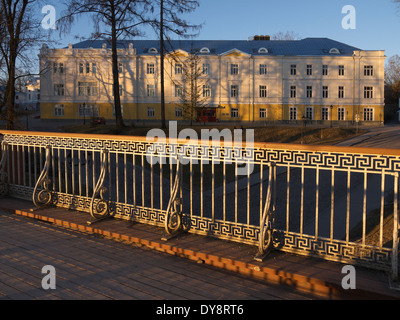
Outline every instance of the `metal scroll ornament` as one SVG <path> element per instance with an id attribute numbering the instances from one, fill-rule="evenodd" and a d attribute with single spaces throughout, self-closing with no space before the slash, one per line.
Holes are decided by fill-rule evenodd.
<path id="1" fill-rule="evenodd" d="M 273 243 L 273 225 L 274 219 L 273 214 L 275 213 L 271 209 L 271 204 L 272 184 L 275 179 L 275 173 L 273 178 L 272 172 L 273 174 L 275 164 L 271 163 L 270 166 L 269 173 L 267 194 L 262 219 L 260 223 L 259 244 L 259 257 L 263 257 L 269 253 L 272 247 Z"/>
<path id="2" fill-rule="evenodd" d="M 101 170 L 100 175 L 98 180 L 91 200 L 90 207 L 90 213 L 93 218 L 98 219 L 107 217 L 109 214 L 109 207 L 108 202 L 104 199 L 104 195 L 108 189 L 103 186 L 107 169 L 107 158 L 108 150 L 102 150 L 101 155 Z M 95 199 L 99 195 L 101 199 Z"/>
<path id="3" fill-rule="evenodd" d="M 173 236 L 180 232 L 182 228 L 182 221 L 181 206 L 182 202 L 180 198 L 177 198 L 177 196 L 181 181 L 181 165 L 178 158 L 177 163 L 177 168 L 176 172 L 175 179 L 171 195 L 167 208 L 165 219 L 165 231 L 169 236 Z"/>
<path id="4" fill-rule="evenodd" d="M 8 180 L 6 169 L 8 158 L 8 149 L 6 141 L 2 141 L 1 146 L 1 150 L 0 171 L 0 196 L 6 196 L 8 193 L 9 188 L 8 187 L 8 183 L 7 178 Z"/>
<path id="5" fill-rule="evenodd" d="M 44 166 L 37 182 L 34 189 L 33 196 L 33 202 L 36 207 L 40 207 L 45 206 L 50 204 L 52 200 L 52 194 L 50 190 L 51 180 L 49 177 L 49 173 L 51 158 L 51 147 L 47 145 L 46 149 L 46 153 L 45 158 L 46 158 Z"/>

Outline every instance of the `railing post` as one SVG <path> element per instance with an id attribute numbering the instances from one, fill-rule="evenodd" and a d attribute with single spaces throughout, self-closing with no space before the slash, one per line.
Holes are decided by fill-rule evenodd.
<path id="1" fill-rule="evenodd" d="M 51 183 L 51 179 L 49 177 L 49 172 L 51 160 L 51 146 L 46 147 L 45 163 L 41 173 L 35 186 L 33 193 L 33 202 L 36 207 L 41 207 L 50 204 L 53 198 L 52 193 L 49 188 Z M 43 189 L 38 192 L 38 188 Z"/>
<path id="2" fill-rule="evenodd" d="M 7 196 L 9 191 L 9 182 L 7 173 L 6 169 L 8 162 L 8 146 L 7 142 L 3 141 L 2 140 L 1 146 L 1 150 L 0 171 L 0 196 Z"/>
<path id="3" fill-rule="evenodd" d="M 167 209 L 165 216 L 165 220 L 164 224 L 166 233 L 167 235 L 161 238 L 165 241 L 177 235 L 182 229 L 183 224 L 182 223 L 182 216 L 181 211 L 182 199 L 179 197 L 177 197 L 179 188 L 181 183 L 181 165 L 178 157 L 177 162 L 177 166 L 174 183 Z"/>
<path id="4" fill-rule="evenodd" d="M 269 166 L 268 189 L 267 190 L 266 200 L 263 212 L 263 216 L 260 222 L 259 239 L 258 253 L 254 259 L 258 261 L 262 261 L 267 254 L 269 253 L 272 247 L 273 243 L 272 238 L 273 240 L 273 223 L 274 218 L 273 216 L 275 208 L 275 202 L 271 210 L 272 188 L 276 191 L 276 172 L 275 163 L 270 163 Z"/>
<path id="5" fill-rule="evenodd" d="M 100 175 L 94 190 L 93 193 L 90 204 L 90 213 L 92 217 L 98 221 L 106 218 L 109 214 L 109 207 L 108 203 L 104 198 L 104 194 L 107 192 L 107 188 L 103 186 L 105 180 L 105 176 L 107 169 L 107 162 L 108 150 L 104 149 L 101 153 L 101 170 Z M 97 195 L 100 195 L 100 200 L 96 200 Z M 94 222 L 87 223 L 90 224 Z"/>
<path id="6" fill-rule="evenodd" d="M 393 218 L 393 239 L 392 262 L 392 280 L 394 281 L 398 281 L 398 270 L 399 272 L 398 263 L 398 258 L 399 250 L 398 252 L 399 241 L 398 232 L 399 228 L 398 207 L 398 181 L 399 175 L 397 172 L 394 177 L 394 195 Z"/>

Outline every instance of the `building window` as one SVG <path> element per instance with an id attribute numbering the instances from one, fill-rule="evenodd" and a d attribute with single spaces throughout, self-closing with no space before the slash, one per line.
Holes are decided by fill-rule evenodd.
<path id="1" fill-rule="evenodd" d="M 321 120 L 329 120 L 329 108 L 327 107 L 322 107 L 321 110 Z"/>
<path id="2" fill-rule="evenodd" d="M 54 84 L 54 95 L 57 96 L 64 96 L 64 84 Z"/>
<path id="3" fill-rule="evenodd" d="M 147 96 L 152 97 L 156 96 L 155 95 L 155 85 L 152 85 L 148 84 L 147 87 Z"/>
<path id="4" fill-rule="evenodd" d="M 338 120 L 341 121 L 345 120 L 345 108 L 343 107 L 339 107 L 338 110 Z"/>
<path id="5" fill-rule="evenodd" d="M 97 83 L 95 82 L 78 82 L 78 96 L 97 96 L 98 92 Z"/>
<path id="6" fill-rule="evenodd" d="M 98 106 L 97 105 L 87 104 L 79 104 L 79 116 L 82 117 L 94 117 L 99 115 L 98 108 Z"/>
<path id="7" fill-rule="evenodd" d="M 238 75 L 239 73 L 239 68 L 238 64 L 231 64 L 230 67 L 230 71 L 231 75 Z"/>
<path id="8" fill-rule="evenodd" d="M 296 64 L 292 64 L 290 70 L 290 74 L 292 75 L 296 75 L 297 71 L 297 69 Z"/>
<path id="9" fill-rule="evenodd" d="M 176 75 L 181 74 L 182 74 L 182 64 L 175 64 L 175 73 Z"/>
<path id="10" fill-rule="evenodd" d="M 119 95 L 122 96 L 123 94 L 123 86 L 121 85 L 119 85 Z M 113 96 L 114 96 L 114 91 L 112 87 L 111 91 Z"/>
<path id="11" fill-rule="evenodd" d="M 96 63 L 92 63 L 92 74 L 96 74 L 97 70 L 97 68 Z"/>
<path id="12" fill-rule="evenodd" d="M 231 111 L 231 118 L 239 118 L 239 113 L 238 108 L 232 108 Z"/>
<path id="13" fill-rule="evenodd" d="M 155 115 L 155 109 L 151 107 L 148 107 L 147 110 L 147 117 L 149 118 L 153 118 Z"/>
<path id="14" fill-rule="evenodd" d="M 338 98 L 344 98 L 344 86 L 339 86 L 338 89 Z"/>
<path id="15" fill-rule="evenodd" d="M 297 107 L 290 107 L 289 112 L 289 120 L 297 120 Z"/>
<path id="16" fill-rule="evenodd" d="M 363 117 L 364 121 L 373 121 L 374 116 L 373 118 L 374 113 L 373 110 L 374 112 L 373 108 L 364 108 L 364 110 Z"/>
<path id="17" fill-rule="evenodd" d="M 265 108 L 260 108 L 259 111 L 259 118 L 264 119 L 268 118 L 267 117 L 267 112 Z"/>
<path id="18" fill-rule="evenodd" d="M 87 62 L 86 65 L 86 72 L 87 74 L 90 73 L 90 63 Z"/>
<path id="19" fill-rule="evenodd" d="M 373 66 L 371 65 L 365 65 L 364 68 L 364 76 L 373 76 Z"/>
<path id="20" fill-rule="evenodd" d="M 307 120 L 313 120 L 313 107 L 306 107 L 305 114 L 306 121 Z"/>
<path id="21" fill-rule="evenodd" d="M 296 98 L 296 86 L 291 86 L 290 89 L 290 97 L 292 98 Z"/>
<path id="22" fill-rule="evenodd" d="M 328 76 L 328 65 L 323 65 L 322 68 L 322 75 L 326 76 L 327 74 Z"/>
<path id="23" fill-rule="evenodd" d="M 211 86 L 207 84 L 205 85 L 203 85 L 203 97 L 211 97 Z"/>
<path id="24" fill-rule="evenodd" d="M 265 85 L 260 85 L 259 88 L 259 94 L 260 98 L 266 98 L 267 96 L 267 86 Z"/>
<path id="25" fill-rule="evenodd" d="M 364 89 L 364 98 L 367 99 L 372 99 L 373 97 L 373 87 L 369 86 L 365 86 Z"/>
<path id="26" fill-rule="evenodd" d="M 175 97 L 182 97 L 183 95 L 183 86 L 181 85 L 175 85 Z"/>
<path id="27" fill-rule="evenodd" d="M 83 74 L 84 70 L 83 72 L 84 69 L 83 68 L 83 63 L 79 63 L 79 74 Z"/>
<path id="28" fill-rule="evenodd" d="M 64 73 L 64 67 L 63 63 L 53 63 L 53 72 L 56 73 Z"/>
<path id="29" fill-rule="evenodd" d="M 210 73 L 210 68 L 209 64 L 203 64 L 202 70 L 202 74 L 205 75 L 209 75 Z"/>
<path id="30" fill-rule="evenodd" d="M 64 116 L 64 105 L 62 104 L 55 104 L 54 107 L 54 115 L 57 116 Z"/>
<path id="31" fill-rule="evenodd" d="M 178 118 L 182 118 L 183 116 L 183 109 L 181 108 L 175 108 L 175 117 Z"/>
<path id="32" fill-rule="evenodd" d="M 267 75 L 268 73 L 268 69 L 266 64 L 260 64 L 259 67 L 259 74 L 262 75 Z"/>
<path id="33" fill-rule="evenodd" d="M 312 98 L 312 86 L 306 86 L 306 97 L 308 98 Z"/>
<path id="34" fill-rule="evenodd" d="M 151 63 L 149 64 L 148 62 L 147 67 L 147 71 L 146 69 L 147 74 L 155 74 L 155 67 L 153 63 Z"/>
<path id="35" fill-rule="evenodd" d="M 322 98 L 328 98 L 328 86 L 323 86 L 322 94 Z"/>
<path id="36" fill-rule="evenodd" d="M 339 65 L 338 74 L 340 76 L 344 76 L 344 65 Z"/>
<path id="37" fill-rule="evenodd" d="M 238 97 L 239 95 L 239 86 L 237 85 L 231 85 L 231 92 L 230 96 L 233 97 Z"/>
<path id="38" fill-rule="evenodd" d="M 119 73 L 123 73 L 123 64 L 122 63 L 118 63 L 118 71 Z"/>
<path id="39" fill-rule="evenodd" d="M 309 65 L 308 63 L 306 71 L 307 75 L 312 75 L 312 65 Z"/>

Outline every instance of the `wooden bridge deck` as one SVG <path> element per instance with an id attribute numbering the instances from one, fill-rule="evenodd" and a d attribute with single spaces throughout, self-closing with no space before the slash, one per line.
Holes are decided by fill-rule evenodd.
<path id="1" fill-rule="evenodd" d="M 178 256 L 216 267 L 242 274 L 247 277 L 260 279 L 270 284 L 284 284 L 307 293 L 314 294 L 322 298 L 345 299 L 400 299 L 400 292 L 390 287 L 388 275 L 383 272 L 356 267 L 357 274 L 356 282 L 357 290 L 344 290 L 341 286 L 341 282 L 344 275 L 341 272 L 343 265 L 314 258 L 294 255 L 276 251 L 272 252 L 263 262 L 258 262 L 253 259 L 257 252 L 256 247 L 220 240 L 192 234 L 184 234 L 167 241 L 161 240 L 163 229 L 149 225 L 114 219 L 107 219 L 90 225 L 86 222 L 91 219 L 88 214 L 60 208 L 50 207 L 31 211 L 34 207 L 31 202 L 8 198 L 2 198 L 0 202 L 0 209 L 22 216 L 49 222 L 53 225 L 82 232 L 98 235 L 120 241 L 134 244 L 173 255 Z"/>

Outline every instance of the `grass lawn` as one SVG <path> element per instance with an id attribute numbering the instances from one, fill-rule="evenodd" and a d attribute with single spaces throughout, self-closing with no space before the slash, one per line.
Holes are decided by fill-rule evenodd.
<path id="1" fill-rule="evenodd" d="M 299 126 L 268 126 L 264 127 L 243 127 L 245 128 L 254 129 L 254 141 L 259 142 L 291 143 L 296 144 L 311 144 L 316 145 L 318 144 L 333 145 L 341 141 L 366 132 L 366 130 L 354 128 L 348 127 L 309 127 L 303 128 Z M 97 134 L 123 135 L 136 136 L 146 136 L 149 130 L 155 127 L 132 127 L 128 126 L 120 130 L 116 130 L 115 125 L 99 125 L 95 126 L 87 125 L 74 125 L 72 126 L 65 126 L 61 129 L 66 132 L 76 133 Z M 232 125 L 220 126 L 222 125 L 215 126 L 211 125 L 207 126 L 201 125 L 190 126 L 185 127 L 179 126 L 178 131 L 185 128 L 190 128 L 195 130 L 200 138 L 202 129 L 210 129 L 215 128 L 219 130 L 226 128 L 233 130 L 236 128 Z M 169 137 L 168 129 L 165 128 L 166 136 Z M 243 130 L 243 141 L 245 141 L 245 130 Z"/>

